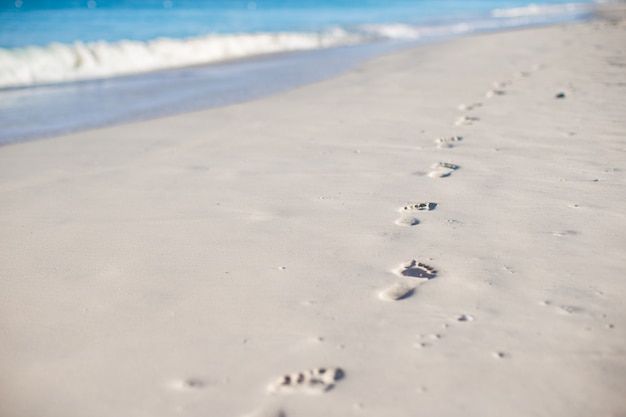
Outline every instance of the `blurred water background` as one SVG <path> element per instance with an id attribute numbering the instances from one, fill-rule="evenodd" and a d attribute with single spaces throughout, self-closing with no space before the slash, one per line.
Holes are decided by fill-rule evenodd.
<path id="1" fill-rule="evenodd" d="M 540 4 L 521 0 L 114 0 L 0 0 L 0 144 L 49 136 L 112 124 L 245 101 L 327 78 L 347 70 L 371 57 L 424 42 L 431 42 L 478 32 L 578 20 L 589 17 L 593 1 L 542 0 Z"/>

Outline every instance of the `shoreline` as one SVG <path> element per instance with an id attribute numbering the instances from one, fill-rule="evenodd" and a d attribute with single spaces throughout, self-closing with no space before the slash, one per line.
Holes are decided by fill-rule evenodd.
<path id="1" fill-rule="evenodd" d="M 568 416 L 617 415 L 626 412 L 621 390 L 626 380 L 626 313 L 623 308 L 626 231 L 624 80 L 626 23 L 592 22 L 477 35 L 380 56 L 343 75 L 253 101 L 0 147 L 0 218 L 2 266 L 0 326 L 7 342 L 0 347 L 3 391 L 0 411 L 11 417 L 45 414 L 54 417 L 129 415 L 312 416 L 414 416 Z"/>
<path id="2" fill-rule="evenodd" d="M 253 101 L 326 80 L 344 74 L 373 59 L 407 49 L 446 42 L 462 37 L 561 25 L 560 19 L 550 22 L 536 22 L 516 27 L 485 28 L 461 35 L 450 34 L 413 40 L 391 40 L 310 50 L 288 51 L 250 56 L 211 63 L 109 77 L 0 89 L 3 101 L 10 104 L 0 116 L 4 131 L 0 131 L 0 146 L 34 140 L 46 139 L 78 132 L 135 122 Z M 37 123 L 33 123 L 23 114 L 38 114 Z M 82 113 L 81 118 L 68 118 L 67 114 Z M 566 23 L 581 22 L 580 17 Z M 331 65 L 320 65 L 327 60 Z"/>
<path id="3" fill-rule="evenodd" d="M 117 77 L 49 84 L 33 87 L 20 87 L 4 89 L 5 99 L 17 102 L 23 100 L 27 102 L 11 110 L 17 118 L 26 113 L 45 114 L 44 131 L 25 120 L 13 127 L 19 133 L 7 134 L 0 131 L 0 146 L 50 138 L 97 129 L 222 107 L 253 101 L 326 80 L 348 72 L 369 59 L 409 47 L 403 45 L 410 42 L 404 41 L 342 46 L 317 50 L 283 52 L 271 54 L 264 54 L 226 61 Z M 67 113 L 75 113 L 80 109 L 86 111 L 82 118 L 95 119 L 90 122 L 79 121 L 67 126 L 50 126 L 50 124 L 63 119 Z M 139 109 L 130 109 L 123 107 L 124 103 L 118 101 L 118 95 L 131 100 L 137 96 L 141 99 Z M 334 64 L 329 68 L 313 68 L 315 61 L 327 60 Z M 176 82 L 182 78 L 192 78 L 192 82 L 201 84 L 197 88 Z M 11 114 L 6 111 L 3 122 L 11 122 Z M 172 96 L 180 95 L 176 88 L 183 88 L 184 93 L 181 99 Z M 38 96 L 42 93 L 48 96 L 43 102 Z M 46 114 L 49 108 L 54 108 L 56 113 Z M 163 90 L 162 85 L 168 85 L 171 91 Z M 190 94 L 200 96 L 194 99 Z"/>

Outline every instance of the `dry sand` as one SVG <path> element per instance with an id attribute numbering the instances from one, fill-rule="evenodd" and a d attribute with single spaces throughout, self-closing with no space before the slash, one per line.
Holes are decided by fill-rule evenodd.
<path id="1" fill-rule="evenodd" d="M 254 102 L 0 148 L 0 385 L 0 415 L 7 417 L 216 416 L 626 416 L 626 190 L 626 25 L 619 21 L 587 23 L 475 36 L 381 57 L 341 77 Z"/>

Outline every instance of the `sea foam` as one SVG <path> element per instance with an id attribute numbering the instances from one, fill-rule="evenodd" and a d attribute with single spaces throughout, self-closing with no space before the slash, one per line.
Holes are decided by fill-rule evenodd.
<path id="1" fill-rule="evenodd" d="M 543 16 L 564 14 L 582 12 L 587 11 L 589 6 L 587 4 L 577 3 L 567 3 L 569 4 L 551 5 L 543 5 L 533 4 L 523 7 L 500 9 L 496 9 L 492 11 L 491 16 L 498 18 L 504 18 L 521 17 L 543 15 Z"/>
<path id="2" fill-rule="evenodd" d="M 102 42 L 63 44 L 56 43 L 43 47 L 35 46 L 11 49 L 0 48 L 0 87 L 10 87 L 78 80 L 100 78 L 195 65 L 270 53 L 327 48 L 334 46 L 355 44 L 364 40 L 363 34 L 351 33 L 341 29 L 334 29 L 320 33 L 268 33 L 221 35 L 213 35 L 184 39 L 171 39 L 163 38 L 145 42 L 136 41 Z"/>
<path id="3" fill-rule="evenodd" d="M 53 43 L 47 46 L 33 46 L 9 49 L 0 48 L 0 87 L 15 87 L 119 76 L 158 70 L 172 69 L 273 53 L 319 49 L 385 40 L 412 40 L 470 32 L 477 29 L 477 25 L 459 24 L 447 26 L 411 26 L 404 23 L 359 25 L 349 28 L 335 28 L 318 33 L 251 33 L 220 35 L 211 35 L 182 39 L 161 38 L 149 41 L 89 42 L 77 42 L 70 44 Z"/>
<path id="4" fill-rule="evenodd" d="M 528 25 L 546 18 L 584 13 L 589 5 L 571 3 L 558 5 L 531 5 L 526 7 L 492 10 L 489 17 L 467 21 L 435 25 L 412 25 L 404 23 L 379 23 L 348 26 L 339 26 L 318 32 L 279 32 L 224 34 L 214 34 L 183 39 L 161 38 L 147 41 L 89 42 L 77 42 L 69 44 L 54 43 L 46 46 L 32 46 L 17 48 L 0 48 L 0 88 L 16 87 L 103 78 L 184 67 L 271 53 L 320 49 L 384 40 L 415 40 L 456 35 L 478 31 Z"/>

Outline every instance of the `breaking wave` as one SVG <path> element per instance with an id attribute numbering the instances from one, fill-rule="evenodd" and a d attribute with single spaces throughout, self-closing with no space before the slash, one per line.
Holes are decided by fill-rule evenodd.
<path id="1" fill-rule="evenodd" d="M 45 46 L 32 46 L 12 49 L 0 48 L 0 88 L 24 86 L 109 77 L 184 67 L 271 53 L 318 49 L 383 40 L 412 40 L 453 35 L 477 31 L 527 25 L 549 16 L 579 14 L 587 11 L 587 4 L 568 4 L 564 5 L 532 5 L 520 8 L 492 10 L 490 18 L 444 25 L 428 26 L 414 26 L 400 23 L 363 25 L 347 28 L 338 27 L 317 33 L 252 33 L 212 35 L 183 39 L 162 38 L 146 41 L 97 42 L 65 44 L 56 43 Z"/>
<path id="2" fill-rule="evenodd" d="M 541 5 L 533 4 L 523 7 L 503 9 L 494 9 L 491 14 L 493 17 L 500 18 L 525 17 L 543 15 L 541 16 L 554 15 L 569 14 L 573 13 L 584 12 L 588 10 L 589 6 L 590 5 L 577 3 L 568 3 L 570 4 L 552 5 Z"/>
<path id="3" fill-rule="evenodd" d="M 361 41 L 360 37 L 340 29 L 319 33 L 275 33 L 215 35 L 184 39 L 158 39 L 146 42 L 136 41 L 104 42 L 62 44 L 56 43 L 43 47 L 34 46 L 21 48 L 7 49 L 0 48 L 0 87 L 4 87 L 100 78 L 196 65 L 262 54 L 291 51 L 317 49 L 357 43 Z"/>

